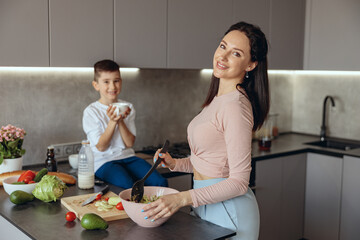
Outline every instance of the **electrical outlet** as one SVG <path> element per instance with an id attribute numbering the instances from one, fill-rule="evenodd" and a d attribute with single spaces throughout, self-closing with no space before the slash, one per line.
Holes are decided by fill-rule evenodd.
<path id="1" fill-rule="evenodd" d="M 54 145 L 53 144 L 54 148 L 55 157 L 62 157 L 64 154 L 63 145 Z"/>
<path id="2" fill-rule="evenodd" d="M 65 145 L 64 148 L 64 155 L 68 156 L 72 154 L 73 154 L 73 145 Z"/>
<path id="3" fill-rule="evenodd" d="M 74 146 L 73 152 L 74 154 L 78 154 L 80 150 L 82 145 L 80 144 L 76 144 L 72 146 Z"/>
<path id="4" fill-rule="evenodd" d="M 81 143 L 77 142 L 73 142 L 69 143 L 65 143 L 55 144 L 51 144 L 54 146 L 55 156 L 57 159 L 61 159 L 66 158 L 71 155 L 73 154 L 77 154 L 80 150 L 81 146 Z"/>

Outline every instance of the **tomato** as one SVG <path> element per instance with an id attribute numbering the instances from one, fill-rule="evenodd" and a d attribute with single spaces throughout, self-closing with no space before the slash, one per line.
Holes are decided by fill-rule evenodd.
<path id="1" fill-rule="evenodd" d="M 29 181 L 33 180 L 35 177 L 35 173 L 33 171 L 29 170 L 27 170 L 27 171 L 20 175 L 19 180 L 18 178 L 18 182 L 26 181 L 25 180 L 25 178 L 29 178 L 30 179 Z"/>
<path id="2" fill-rule="evenodd" d="M 108 201 L 109 199 L 109 197 L 105 197 L 105 199 L 103 200 Z"/>
<path id="3" fill-rule="evenodd" d="M 102 194 L 98 194 L 95 199 L 96 200 L 100 200 L 102 196 Z"/>
<path id="4" fill-rule="evenodd" d="M 26 183 L 24 184 L 28 184 L 31 180 L 32 182 L 32 180 L 31 176 L 27 176 L 22 180 Z"/>
<path id="5" fill-rule="evenodd" d="M 36 182 L 32 180 L 27 183 L 31 184 Z"/>
<path id="6" fill-rule="evenodd" d="M 67 212 L 66 215 L 66 220 L 69 222 L 73 222 L 76 218 L 76 216 L 74 212 Z"/>
<path id="7" fill-rule="evenodd" d="M 120 210 L 124 210 L 124 208 L 122 202 L 119 202 L 116 206 L 117 209 Z"/>

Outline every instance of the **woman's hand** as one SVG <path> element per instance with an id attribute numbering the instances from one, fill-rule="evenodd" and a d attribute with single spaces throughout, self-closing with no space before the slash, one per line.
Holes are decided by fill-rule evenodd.
<path id="1" fill-rule="evenodd" d="M 158 149 L 155 154 L 153 158 L 154 164 L 158 158 L 160 158 L 162 159 L 161 164 L 161 166 L 165 168 L 166 167 L 170 169 L 174 169 L 176 162 L 171 156 L 168 152 L 164 153 L 160 153 L 160 151 L 163 149 Z"/>
<path id="2" fill-rule="evenodd" d="M 154 202 L 147 204 L 142 210 L 142 211 L 147 213 L 146 214 L 145 218 L 150 220 L 148 221 L 155 221 L 160 218 L 167 217 L 171 216 L 172 215 L 176 212 L 182 207 L 193 204 L 192 203 L 192 202 L 190 194 L 187 190 L 186 192 L 181 192 L 173 194 L 164 195 L 159 199 Z"/>

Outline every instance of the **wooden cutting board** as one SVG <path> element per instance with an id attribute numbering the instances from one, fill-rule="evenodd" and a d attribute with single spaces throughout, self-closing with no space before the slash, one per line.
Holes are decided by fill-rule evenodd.
<path id="1" fill-rule="evenodd" d="M 95 201 L 92 203 L 85 206 L 81 206 L 82 203 L 88 198 L 97 193 L 93 193 L 91 194 L 81 195 L 61 198 L 61 204 L 67 208 L 70 211 L 74 212 L 79 219 L 80 219 L 80 221 L 84 214 L 89 213 L 94 213 L 102 217 L 104 220 L 109 221 L 121 219 L 125 218 L 129 218 L 124 210 L 118 210 L 115 206 L 109 211 L 98 211 L 96 206 L 95 208 Z M 106 197 L 119 196 L 114 193 L 110 191 L 103 196 L 103 198 Z"/>

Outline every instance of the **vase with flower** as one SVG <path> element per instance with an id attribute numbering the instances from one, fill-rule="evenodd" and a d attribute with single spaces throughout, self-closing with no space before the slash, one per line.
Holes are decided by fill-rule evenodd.
<path id="1" fill-rule="evenodd" d="M 25 153 L 25 149 L 22 149 L 23 141 L 26 134 L 25 130 L 21 128 L 16 127 L 10 124 L 6 126 L 2 126 L 0 130 L 0 173 L 14 171 L 22 169 L 23 159 L 22 157 Z"/>

